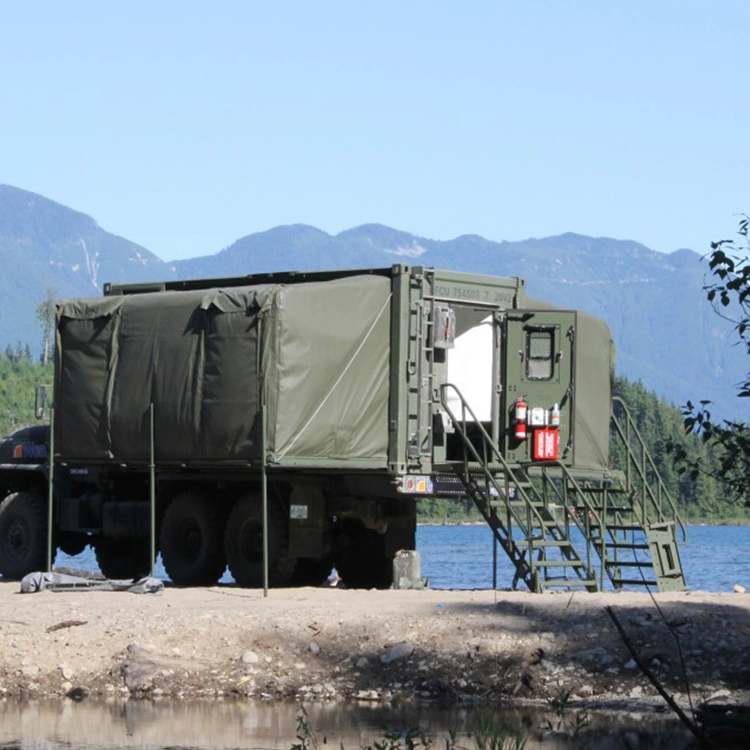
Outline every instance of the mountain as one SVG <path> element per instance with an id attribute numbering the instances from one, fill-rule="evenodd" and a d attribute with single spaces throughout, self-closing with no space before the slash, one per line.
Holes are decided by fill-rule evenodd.
<path id="1" fill-rule="evenodd" d="M 54 289 L 59 297 L 100 296 L 103 281 L 120 278 L 144 280 L 176 273 L 151 252 L 125 239 L 106 232 L 90 217 L 35 194 L 6 185 L 0 185 L 0 258 L 4 271 L 0 285 L 3 301 L 0 307 L 0 347 L 19 342 L 41 343 L 41 333 L 35 321 L 36 306 L 43 300 L 47 287 Z"/>
<path id="2" fill-rule="evenodd" d="M 645 386 L 676 405 L 709 397 L 722 415 L 748 419 L 734 395 L 734 386 L 748 370 L 747 358 L 736 345 L 732 326 L 713 312 L 702 289 L 708 267 L 691 249 L 668 254 L 657 253 L 634 241 L 590 237 L 574 234 L 515 242 L 493 242 L 473 234 L 446 241 L 431 240 L 376 224 L 359 226 L 333 236 L 308 225 L 283 226 L 243 237 L 221 252 L 166 264 L 146 249 L 101 229 L 92 218 L 34 194 L 0 185 L 0 255 L 6 272 L 0 282 L 4 302 L 0 309 L 0 347 L 42 338 L 33 312 L 50 285 L 61 297 L 98 295 L 103 281 L 129 282 L 181 278 L 219 277 L 285 270 L 320 270 L 342 268 L 386 267 L 398 263 L 433 266 L 465 271 L 526 277 L 529 295 L 568 308 L 585 310 L 608 321 L 618 349 L 618 374 L 643 382 Z"/>
<path id="3" fill-rule="evenodd" d="M 703 289 L 708 268 L 697 253 L 684 249 L 668 254 L 658 253 L 634 241 L 589 237 L 570 233 L 554 237 L 513 242 L 493 242 L 472 234 L 447 241 L 434 241 L 372 223 L 331 236 L 313 227 L 301 225 L 279 227 L 242 238 L 218 254 L 174 262 L 178 277 L 218 277 L 279 270 L 323 270 L 329 268 L 381 267 L 399 262 L 526 278 L 529 295 L 563 307 L 585 310 L 608 321 L 617 347 L 618 373 L 642 382 L 651 390 L 678 405 L 707 398 L 713 401 L 718 414 L 750 420 L 749 414 L 740 412 L 741 403 L 734 395 L 734 384 L 740 381 L 749 367 L 742 348 L 736 346 L 732 325 L 716 315 L 707 301 Z"/>

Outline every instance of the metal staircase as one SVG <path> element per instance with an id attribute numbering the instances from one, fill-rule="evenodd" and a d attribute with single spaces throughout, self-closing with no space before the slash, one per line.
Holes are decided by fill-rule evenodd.
<path id="1" fill-rule="evenodd" d="M 510 465 L 456 387 L 448 383 L 440 388 L 441 403 L 463 445 L 463 460 L 452 465 L 464 494 L 471 498 L 515 568 L 514 589 L 520 580 L 532 591 L 567 589 L 604 590 L 608 582 L 616 589 L 625 585 L 655 587 L 660 591 L 686 589 L 677 544 L 685 541 L 685 528 L 625 405 L 616 398 L 613 411 L 613 432 L 624 457 L 625 468 L 619 472 L 574 472 L 558 461 Z M 460 414 L 455 414 L 447 403 L 450 390 L 460 405 Z M 467 425 L 474 427 L 470 437 Z"/>

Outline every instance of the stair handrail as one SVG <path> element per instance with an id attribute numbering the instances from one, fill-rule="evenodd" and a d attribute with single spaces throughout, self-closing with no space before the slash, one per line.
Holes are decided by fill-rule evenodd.
<path id="1" fill-rule="evenodd" d="M 440 402 L 453 423 L 459 430 L 464 449 L 464 466 L 465 476 L 469 475 L 467 451 L 471 453 L 477 463 L 481 466 L 486 480 L 493 486 L 500 496 L 504 496 L 504 491 L 498 484 L 488 467 L 487 450 L 489 446 L 493 458 L 502 468 L 507 478 L 512 481 L 526 508 L 534 517 L 542 528 L 545 520 L 534 505 L 519 481 L 510 465 L 502 454 L 499 447 L 493 440 L 474 412 L 457 386 L 451 383 L 440 384 Z M 483 459 L 468 438 L 465 428 L 467 411 L 478 429 L 482 439 Z M 529 548 L 531 548 L 531 530 L 513 506 L 505 505 L 508 511 L 529 542 Z M 462 418 L 459 420 L 449 405 L 447 395 L 449 389 L 455 391 L 461 405 Z M 576 567 L 576 574 L 581 578 L 581 571 Z M 577 558 L 583 562 L 579 554 L 574 550 Z M 587 569 L 585 573 L 590 577 L 591 571 Z M 516 548 L 515 541 L 510 540 Z M 533 567 L 533 559 L 529 562 Z M 539 492 L 532 486 L 535 492 Z"/>
<path id="2" fill-rule="evenodd" d="M 686 526 L 679 513 L 677 506 L 666 487 L 657 467 L 635 422 L 626 405 L 622 399 L 616 396 L 612 400 L 611 421 L 626 450 L 626 482 L 628 490 L 632 489 L 630 478 L 631 465 L 635 470 L 643 491 L 650 501 L 650 505 L 657 513 L 656 521 L 663 522 L 668 520 L 674 522 L 676 530 L 680 531 L 681 541 L 683 545 L 687 540 L 687 531 Z M 648 512 L 647 504 L 643 501 L 642 506 L 643 512 L 642 525 L 653 521 Z M 625 428 L 620 424 L 620 420 L 615 412 L 615 406 L 620 406 L 625 418 Z M 657 489 L 655 493 L 646 475 L 648 471 L 655 477 Z M 631 443 L 631 438 L 635 440 L 640 453 L 641 464 L 637 459 Z M 671 514 L 671 518 L 667 518 L 662 506 L 663 500 L 667 504 Z"/>
<path id="3" fill-rule="evenodd" d="M 586 541 L 587 549 L 593 548 L 599 558 L 600 588 L 604 590 L 604 575 L 616 586 L 615 574 L 608 565 L 606 550 L 607 539 L 613 539 L 613 532 L 607 523 L 602 521 L 605 517 L 604 512 L 598 513 L 588 497 L 588 493 L 580 484 L 576 477 L 567 466 L 559 461 L 547 461 L 540 465 L 542 481 L 547 483 L 561 503 L 571 514 L 579 530 Z M 589 518 L 599 518 L 598 524 L 600 532 L 598 540 L 592 539 L 588 533 L 588 529 L 581 523 L 575 505 L 571 506 L 568 501 L 568 493 L 560 490 L 546 470 L 551 467 L 560 470 L 564 485 L 572 488 L 572 494 L 581 501 L 581 505 L 589 515 Z"/>

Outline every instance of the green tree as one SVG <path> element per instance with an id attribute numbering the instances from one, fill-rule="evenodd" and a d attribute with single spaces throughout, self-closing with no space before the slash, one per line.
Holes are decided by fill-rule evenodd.
<path id="1" fill-rule="evenodd" d="M 704 443 L 714 449 L 719 462 L 707 467 L 683 451 L 675 451 L 680 469 L 695 481 L 707 475 L 711 476 L 731 491 L 735 498 L 750 507 L 750 427 L 743 422 L 718 418 L 711 412 L 711 400 L 701 400 L 698 405 L 688 402 L 683 411 L 685 431 L 701 436 Z M 708 299 L 717 313 L 733 324 L 738 340 L 750 357 L 750 219 L 744 216 L 739 224 L 738 238 L 712 242 L 708 262 L 713 280 L 704 286 Z M 737 387 L 737 398 L 750 398 L 750 372 Z"/>
<path id="2" fill-rule="evenodd" d="M 8 347 L 5 354 L 0 353 L 0 435 L 4 435 L 22 426 L 35 423 L 34 402 L 35 387 L 39 384 L 51 381 L 51 365 L 46 366 L 28 356 L 24 345 L 19 344 L 16 348 Z"/>
<path id="3" fill-rule="evenodd" d="M 42 329 L 43 337 L 42 364 L 46 366 L 49 360 L 49 353 L 52 333 L 54 329 L 55 317 L 56 291 L 52 286 L 47 286 L 45 297 L 41 303 L 36 307 L 36 318 Z"/>
<path id="4" fill-rule="evenodd" d="M 677 502 L 683 516 L 690 519 L 721 521 L 740 518 L 744 520 L 745 515 L 729 497 L 717 479 L 720 468 L 720 458 L 716 449 L 696 436 L 685 432 L 681 410 L 675 405 L 647 390 L 640 381 L 634 382 L 618 376 L 615 381 L 614 394 L 624 401 L 655 463 L 668 492 Z M 620 441 L 613 439 L 611 445 L 613 467 L 623 469 L 625 465 L 624 449 Z M 703 471 L 693 482 L 684 467 L 686 460 L 702 467 Z M 675 465 L 675 453 L 683 457 L 679 465 Z"/>

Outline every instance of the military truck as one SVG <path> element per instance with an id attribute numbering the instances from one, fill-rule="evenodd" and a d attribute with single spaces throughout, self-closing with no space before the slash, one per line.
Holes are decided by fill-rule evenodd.
<path id="1" fill-rule="evenodd" d="M 158 552 L 174 584 L 214 585 L 227 568 L 239 586 L 320 584 L 334 567 L 350 587 L 389 587 L 393 581 L 393 559 L 398 550 L 414 550 L 418 499 L 437 495 L 474 501 L 516 569 L 515 581 L 535 591 L 554 586 L 597 588 L 627 584 L 634 553 L 644 551 L 652 582 L 662 588 L 684 587 L 676 546 L 677 512 L 643 458 L 633 456 L 634 476 L 613 473 L 610 463 L 613 345 L 606 323 L 581 312 L 559 309 L 527 297 L 525 281 L 398 264 L 390 268 L 308 273 L 273 273 L 230 278 L 105 286 L 103 298 L 64 300 L 57 305 L 54 391 L 50 423 L 19 430 L 0 444 L 0 571 L 11 580 L 50 565 L 55 548 L 74 555 L 91 545 L 104 575 L 126 579 L 148 573 Z M 620 435 L 632 443 L 629 424 Z"/>

